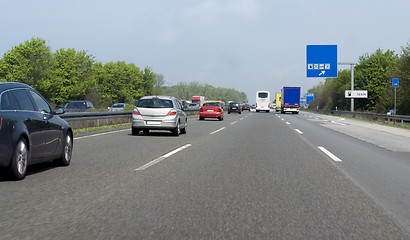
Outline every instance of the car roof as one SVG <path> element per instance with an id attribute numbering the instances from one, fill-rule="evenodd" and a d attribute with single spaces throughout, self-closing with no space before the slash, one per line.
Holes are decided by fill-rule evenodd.
<path id="1" fill-rule="evenodd" d="M 0 92 L 8 89 L 19 88 L 28 88 L 33 89 L 32 87 L 26 84 L 17 82 L 0 82 Z"/>
<path id="2" fill-rule="evenodd" d="M 150 99 L 154 98 L 167 99 L 176 99 L 175 97 L 169 96 L 157 96 L 153 95 L 155 96 L 145 96 L 140 99 Z"/>

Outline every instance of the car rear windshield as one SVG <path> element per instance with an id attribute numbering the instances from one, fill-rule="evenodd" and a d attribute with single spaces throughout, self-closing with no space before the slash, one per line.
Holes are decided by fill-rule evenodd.
<path id="1" fill-rule="evenodd" d="M 230 106 L 239 106 L 239 103 L 230 103 Z"/>
<path id="2" fill-rule="evenodd" d="M 138 107 L 145 108 L 171 108 L 173 107 L 172 100 L 162 99 L 142 99 L 140 100 L 139 100 L 136 106 Z"/>
<path id="3" fill-rule="evenodd" d="M 206 103 L 202 106 L 217 106 L 218 108 L 219 104 L 218 102 L 209 102 L 207 103 Z"/>

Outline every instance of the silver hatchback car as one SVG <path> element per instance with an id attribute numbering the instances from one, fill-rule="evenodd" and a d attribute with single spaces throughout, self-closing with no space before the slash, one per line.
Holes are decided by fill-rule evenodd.
<path id="1" fill-rule="evenodd" d="M 175 136 L 179 136 L 180 133 L 186 133 L 187 123 L 187 116 L 183 110 L 179 101 L 175 97 L 167 96 L 145 96 L 140 99 L 137 104 L 133 111 L 132 118 L 132 135 L 138 135 L 141 130 L 146 134 L 149 133 L 149 130 L 168 130 L 172 132 Z"/>

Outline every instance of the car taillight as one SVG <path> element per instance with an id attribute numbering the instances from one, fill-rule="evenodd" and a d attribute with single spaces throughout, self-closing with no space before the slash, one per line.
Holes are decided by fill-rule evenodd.
<path id="1" fill-rule="evenodd" d="M 171 110 L 168 114 L 168 116 L 176 115 L 177 111 L 176 113 L 176 110 Z"/>
<path id="2" fill-rule="evenodd" d="M 220 108 L 218 108 L 218 112 L 222 112 L 222 109 Z"/>
<path id="3" fill-rule="evenodd" d="M 139 111 L 137 110 L 133 110 L 133 115 L 141 115 Z"/>
<path id="4" fill-rule="evenodd" d="M 1 129 L 2 122 L 2 118 L 0 116 L 0 127 Z"/>
<path id="5" fill-rule="evenodd" d="M 256 102 L 256 108 L 258 106 Z"/>
<path id="6" fill-rule="evenodd" d="M 200 112 L 204 111 L 203 110 L 202 106 L 200 109 Z"/>

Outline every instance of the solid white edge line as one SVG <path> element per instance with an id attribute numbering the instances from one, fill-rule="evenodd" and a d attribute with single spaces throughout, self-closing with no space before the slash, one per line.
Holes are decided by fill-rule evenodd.
<path id="1" fill-rule="evenodd" d="M 100 136 L 110 134 L 126 131 L 130 131 L 130 129 L 122 129 L 124 130 L 120 130 L 107 132 L 96 134 L 90 135 L 79 137 L 74 137 L 74 140 L 78 140 L 87 138 Z"/>
<path id="2" fill-rule="evenodd" d="M 224 127 L 221 128 L 210 133 L 210 135 L 211 135 L 223 130 L 224 129 L 226 128 Z"/>
<path id="3" fill-rule="evenodd" d="M 160 162 L 174 154 L 186 148 L 187 148 L 193 144 L 187 144 L 170 152 L 148 163 L 136 169 L 135 170 L 135 171 L 144 170 L 147 168 L 152 166 Z"/>
<path id="4" fill-rule="evenodd" d="M 303 132 L 298 129 L 296 129 L 294 130 L 300 134 L 303 134 Z"/>
<path id="5" fill-rule="evenodd" d="M 337 162 L 340 162 L 343 161 L 336 156 L 330 152 L 325 148 L 320 146 L 318 146 L 319 149 L 327 155 L 333 160 Z"/>

